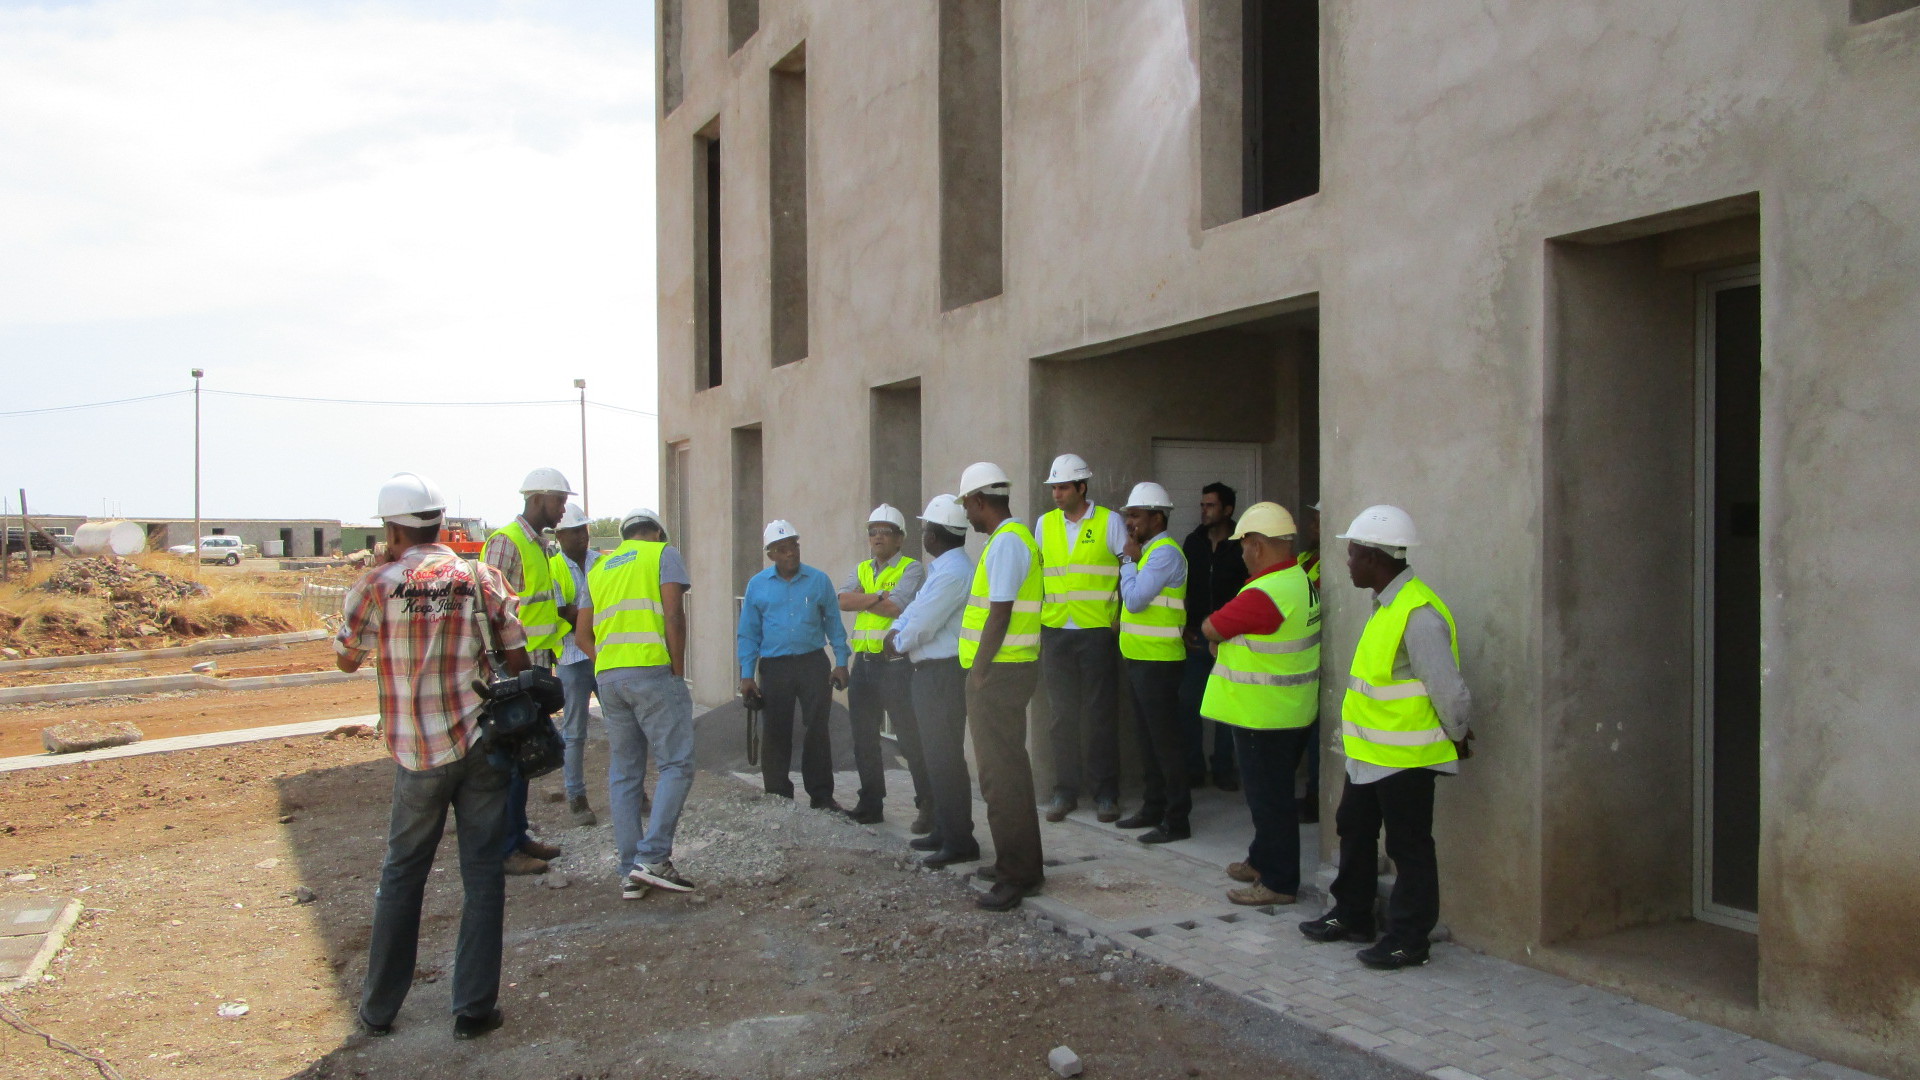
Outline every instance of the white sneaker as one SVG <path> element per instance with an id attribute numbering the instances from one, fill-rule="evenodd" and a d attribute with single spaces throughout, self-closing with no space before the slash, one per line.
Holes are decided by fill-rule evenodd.
<path id="1" fill-rule="evenodd" d="M 651 890 L 651 886 L 645 882 L 637 880 L 631 877 L 627 877 L 622 880 L 621 894 L 622 900 L 640 900 L 645 898 Z"/>
<path id="2" fill-rule="evenodd" d="M 663 860 L 654 864 L 635 863 L 629 874 L 629 880 L 678 892 L 691 892 L 695 886 L 679 874 L 670 860 Z"/>

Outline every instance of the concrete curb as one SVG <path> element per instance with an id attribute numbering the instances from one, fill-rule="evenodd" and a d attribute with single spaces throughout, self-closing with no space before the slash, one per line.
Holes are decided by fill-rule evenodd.
<path id="1" fill-rule="evenodd" d="M 273 739 L 323 734 L 345 725 L 362 724 L 373 726 L 381 720 L 377 713 L 255 728 L 212 732 L 153 740 L 129 745 L 62 755 L 40 754 L 0 759 L 0 774 L 27 769 L 61 766 L 66 767 L 91 762 L 188 749 L 199 749 Z"/>
<path id="2" fill-rule="evenodd" d="M 190 645 L 155 649 L 30 658 L 0 662 L 0 674 L 24 671 L 54 670 L 153 659 L 233 653 L 323 639 L 330 633 L 322 628 L 278 634 L 233 638 L 210 639 Z"/>
<path id="3" fill-rule="evenodd" d="M 212 675 L 188 674 L 5 688 L 0 688 L 0 705 L 47 702 L 189 690 L 228 690 L 239 691 L 310 685 L 374 678 L 374 669 L 366 668 L 354 673 L 327 671 L 223 679 Z"/>
<path id="4" fill-rule="evenodd" d="M 0 982 L 0 994 L 40 984 L 46 969 L 64 946 L 68 935 L 76 924 L 84 909 L 82 903 L 75 898 L 67 901 L 63 911 L 54 924 L 46 933 L 40 948 L 23 973 L 18 977 Z"/>

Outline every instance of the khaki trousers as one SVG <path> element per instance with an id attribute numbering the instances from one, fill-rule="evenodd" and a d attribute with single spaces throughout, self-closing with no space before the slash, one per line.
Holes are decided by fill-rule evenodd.
<path id="1" fill-rule="evenodd" d="M 1027 707 L 1039 681 L 1039 663 L 1032 662 L 990 663 L 981 688 L 967 687 L 966 700 L 968 726 L 974 739 L 980 784 L 996 858 L 995 866 L 1000 882 L 1025 888 L 1039 885 L 1043 879 L 1042 850 L 1031 765 L 1027 750 Z"/>

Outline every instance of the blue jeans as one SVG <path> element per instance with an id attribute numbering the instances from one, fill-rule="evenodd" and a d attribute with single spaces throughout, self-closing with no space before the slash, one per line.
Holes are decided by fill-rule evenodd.
<path id="1" fill-rule="evenodd" d="M 396 766 L 387 851 L 377 892 L 360 1014 L 369 1023 L 384 1025 L 393 1022 L 414 980 L 423 894 L 450 807 L 454 810 L 464 897 L 452 982 L 452 1006 L 456 1015 L 485 1017 L 497 1003 L 501 965 L 505 886 L 501 854 L 509 776 L 488 763 L 484 754 L 471 752 L 457 760 L 429 770 L 412 771 Z"/>
<path id="2" fill-rule="evenodd" d="M 574 663 L 557 665 L 556 671 L 565 692 L 565 704 L 560 726 L 565 746 L 563 775 L 566 795 L 571 799 L 585 798 L 587 791 L 584 770 L 584 750 L 588 729 L 590 697 L 596 690 L 593 659 L 585 659 Z"/>
<path id="3" fill-rule="evenodd" d="M 684 682 L 665 668 L 610 670 L 601 681 L 599 692 L 609 744 L 609 799 L 620 873 L 624 875 L 637 863 L 655 864 L 670 858 L 679 818 L 692 782 L 694 767 L 694 728 L 691 696 Z M 656 758 L 659 777 L 649 819 L 642 821 L 641 810 L 645 764 L 649 749 Z"/>

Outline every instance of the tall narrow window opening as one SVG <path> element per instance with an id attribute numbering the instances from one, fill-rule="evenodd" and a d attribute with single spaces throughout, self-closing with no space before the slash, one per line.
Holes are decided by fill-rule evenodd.
<path id="1" fill-rule="evenodd" d="M 722 321 L 721 239 L 721 149 L 717 129 L 710 124 L 708 131 L 694 138 L 694 279 L 696 390 L 705 390 L 722 383 Z"/>
<path id="2" fill-rule="evenodd" d="M 743 597 L 747 581 L 765 565 L 762 540 L 764 526 L 763 511 L 764 466 L 762 428 L 757 424 L 732 430 L 733 527 L 732 573 L 734 597 Z"/>
<path id="3" fill-rule="evenodd" d="M 735 52 L 757 32 L 760 20 L 760 0 L 726 0 L 727 4 L 729 54 Z"/>
<path id="4" fill-rule="evenodd" d="M 909 520 L 902 551 L 917 559 L 921 554 L 920 533 L 915 519 L 922 508 L 921 391 L 919 379 L 873 389 L 870 414 L 870 496 L 873 503 L 888 503 L 899 509 Z"/>
<path id="5" fill-rule="evenodd" d="M 1320 184 L 1318 0 L 1244 0 L 1243 16 L 1244 150 L 1243 212 L 1250 216 L 1316 193 Z"/>
<path id="6" fill-rule="evenodd" d="M 1001 0 L 940 0 L 938 36 L 938 115 L 940 166 L 941 284 L 942 310 L 949 310 L 1002 293 L 1002 159 Z"/>
<path id="7" fill-rule="evenodd" d="M 777 366 L 806 358 L 808 352 L 807 99 L 804 42 L 772 69 L 769 82 L 769 191 L 772 363 Z"/>
<path id="8" fill-rule="evenodd" d="M 682 53 L 684 37 L 684 0 L 660 0 L 659 51 L 660 91 L 663 115 L 672 113 L 684 99 L 684 62 Z"/>

